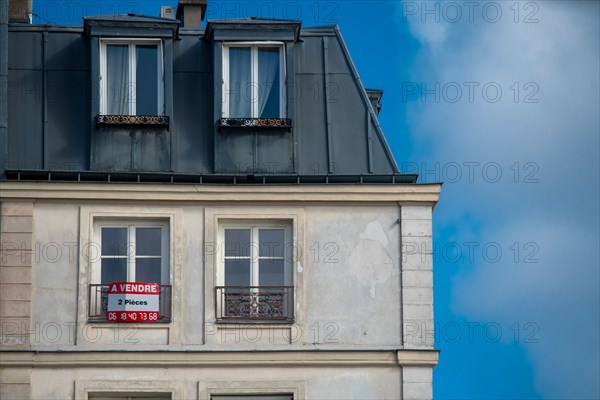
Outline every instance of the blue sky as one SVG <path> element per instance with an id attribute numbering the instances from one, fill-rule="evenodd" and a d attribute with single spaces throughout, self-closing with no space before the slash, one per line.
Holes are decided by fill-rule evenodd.
<path id="1" fill-rule="evenodd" d="M 432 2 L 414 1 L 209 1 L 208 19 L 254 16 L 301 19 L 304 26 L 339 24 L 365 87 L 385 89 L 380 123 L 403 172 L 420 172 L 422 182 L 444 181 L 443 193 L 434 215 L 436 347 L 442 351 L 434 376 L 434 397 L 440 399 L 600 399 L 600 316 L 599 277 L 600 87 L 599 2 L 515 1 Z M 35 22 L 80 24 L 82 14 L 138 12 L 157 16 L 160 5 L 175 5 L 176 0 L 134 2 L 128 1 L 34 1 Z"/>

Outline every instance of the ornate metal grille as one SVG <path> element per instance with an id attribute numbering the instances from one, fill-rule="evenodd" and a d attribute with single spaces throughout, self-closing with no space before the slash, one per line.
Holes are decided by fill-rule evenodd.
<path id="1" fill-rule="evenodd" d="M 169 125 L 169 116 L 152 116 L 120 115 L 96 115 L 96 124 L 105 125 L 158 125 L 160 126 Z"/>
<path id="2" fill-rule="evenodd" d="M 89 284 L 89 310 L 88 317 L 90 321 L 97 322 L 108 322 L 107 316 L 108 298 L 108 293 L 109 285 L 93 284 Z M 159 318 L 158 322 L 170 322 L 172 313 L 171 308 L 171 285 L 160 285 L 159 304 Z"/>
<path id="3" fill-rule="evenodd" d="M 289 322 L 293 321 L 293 286 L 218 286 L 216 289 L 216 313 L 218 322 L 237 321 L 246 321 L 267 322 L 276 321 Z"/>
<path id="4" fill-rule="evenodd" d="M 288 128 L 292 126 L 292 120 L 289 118 L 222 118 L 218 120 L 218 125 L 222 127 L 269 127 Z"/>

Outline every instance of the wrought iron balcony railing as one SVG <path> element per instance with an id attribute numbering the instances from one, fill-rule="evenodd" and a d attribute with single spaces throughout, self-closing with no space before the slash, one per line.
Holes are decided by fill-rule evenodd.
<path id="1" fill-rule="evenodd" d="M 89 284 L 89 302 L 88 320 L 94 322 L 109 322 L 107 317 L 108 299 L 108 293 L 109 285 L 95 284 Z M 172 285 L 160 285 L 159 304 L 159 318 L 157 322 L 170 322 L 172 316 L 171 297 Z"/>
<path id="2" fill-rule="evenodd" d="M 117 125 L 121 126 L 134 125 L 145 125 L 164 126 L 168 126 L 170 121 L 169 116 L 155 115 L 157 116 L 137 115 L 96 115 L 95 120 L 97 125 Z"/>
<path id="3" fill-rule="evenodd" d="M 290 128 L 292 125 L 292 119 L 288 118 L 219 118 L 216 124 L 220 127 L 241 128 L 241 127 L 262 128 Z"/>
<path id="4" fill-rule="evenodd" d="M 294 298 L 293 286 L 218 286 L 215 291 L 216 299 L 215 303 L 216 309 L 216 318 L 217 322 L 293 322 Z"/>

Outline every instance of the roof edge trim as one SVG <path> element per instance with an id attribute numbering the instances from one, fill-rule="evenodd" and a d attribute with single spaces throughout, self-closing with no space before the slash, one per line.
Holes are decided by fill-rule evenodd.
<path id="1" fill-rule="evenodd" d="M 212 40 L 215 35 L 215 31 L 257 31 L 290 32 L 294 42 L 300 41 L 301 21 L 299 20 L 271 19 L 252 18 L 234 19 L 207 20 L 205 37 Z"/>
<path id="2" fill-rule="evenodd" d="M 170 37 L 177 38 L 180 24 L 178 20 L 133 14 L 128 14 L 106 15 L 90 17 L 83 17 L 83 23 L 84 31 L 87 36 L 103 36 L 107 34 L 105 27 L 115 29 L 115 35 L 121 29 L 125 30 L 139 28 L 161 29 L 165 32 L 171 31 Z"/>

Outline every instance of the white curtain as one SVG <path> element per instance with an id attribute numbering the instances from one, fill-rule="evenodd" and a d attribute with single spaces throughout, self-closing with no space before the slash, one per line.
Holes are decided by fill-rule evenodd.
<path id="1" fill-rule="evenodd" d="M 237 47 L 229 47 L 229 84 L 228 88 L 229 104 L 229 117 L 234 118 L 248 118 L 252 117 L 252 103 L 251 60 L 251 50 L 249 47 L 245 48 Z"/>
<path id="2" fill-rule="evenodd" d="M 129 114 L 130 89 L 129 68 L 129 50 L 127 45 L 106 45 L 107 69 L 107 91 L 106 95 L 107 115 L 125 115 Z"/>
<path id="3" fill-rule="evenodd" d="M 257 117 L 262 118 L 277 118 L 281 116 L 280 113 L 280 57 L 279 48 L 258 48 L 258 113 Z"/>

